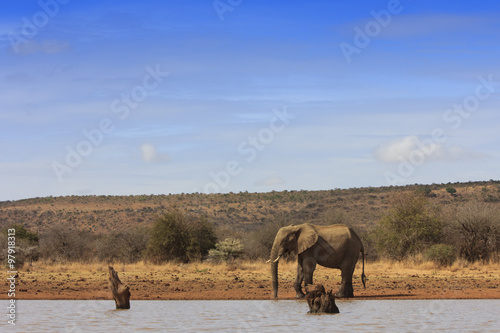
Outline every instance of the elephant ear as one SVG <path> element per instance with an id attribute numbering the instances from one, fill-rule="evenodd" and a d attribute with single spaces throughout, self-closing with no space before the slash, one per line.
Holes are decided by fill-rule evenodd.
<path id="1" fill-rule="evenodd" d="M 316 243 L 318 239 L 318 235 L 315 229 L 312 225 L 308 224 L 305 224 L 300 228 L 297 241 L 298 247 L 298 252 L 299 254 L 303 252 L 311 247 Z"/>

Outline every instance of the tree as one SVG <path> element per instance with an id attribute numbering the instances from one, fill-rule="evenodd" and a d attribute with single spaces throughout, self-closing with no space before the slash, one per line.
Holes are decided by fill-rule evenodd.
<path id="1" fill-rule="evenodd" d="M 266 221 L 266 223 L 244 238 L 244 242 L 245 254 L 251 259 L 269 259 L 270 252 L 276 235 L 280 228 L 292 224 L 294 221 L 290 214 L 286 213 L 276 214 L 270 221 Z"/>
<path id="2" fill-rule="evenodd" d="M 377 225 L 371 233 L 370 237 L 374 243 L 376 248 L 379 253 L 393 259 L 400 260 L 410 254 L 416 253 L 422 250 L 426 247 L 439 241 L 442 235 L 443 224 L 437 216 L 437 214 L 429 204 L 427 199 L 423 194 L 405 193 L 399 193 L 392 196 L 390 200 L 390 209 L 388 213 L 380 219 Z"/>
<path id="3" fill-rule="evenodd" d="M 177 209 L 175 209 L 157 218 L 154 223 L 146 249 L 146 258 L 156 263 L 172 260 L 178 260 L 184 262 L 197 259 L 201 259 L 208 254 L 208 250 L 214 247 L 216 242 L 215 233 L 212 225 L 204 218 L 200 218 L 193 215 L 189 215 Z"/>
<path id="4" fill-rule="evenodd" d="M 487 260 L 495 253 L 500 252 L 500 209 L 494 205 L 483 203 L 472 202 L 460 206 L 448 214 L 451 242 L 453 242 L 458 250 L 460 256 L 471 262 L 482 260 Z"/>
<path id="5" fill-rule="evenodd" d="M 40 235 L 40 249 L 41 257 L 50 260 L 64 262 L 69 261 L 92 262 L 96 257 L 96 250 L 95 246 L 96 235 L 89 231 L 70 229 L 67 224 L 60 224 L 52 227 Z"/>
<path id="6" fill-rule="evenodd" d="M 132 263 L 141 260 L 149 238 L 149 230 L 145 228 L 134 228 L 136 229 L 116 232 L 100 235 L 95 244 L 97 256 L 101 261 L 111 263 L 116 261 L 124 263 Z"/>
<path id="7" fill-rule="evenodd" d="M 433 191 L 432 190 L 429 186 L 421 185 L 420 186 L 419 185 L 415 191 L 416 194 L 421 194 L 425 196 L 430 198 L 431 197 L 436 197 L 436 194 L 431 192 Z"/>
<path id="8" fill-rule="evenodd" d="M 38 260 L 39 256 L 39 238 L 38 234 L 27 229 L 21 224 L 14 224 L 3 230 L 0 237 L 0 247 L 6 251 L 0 252 L 0 259 L 2 263 L 7 264 L 8 252 L 7 250 L 10 244 L 14 243 L 13 249 L 16 253 L 12 254 L 15 258 L 15 265 L 18 270 L 26 261 L 30 262 Z M 14 234 L 15 241 L 11 241 L 9 238 L 9 234 Z M 9 232 L 9 230 L 14 230 L 14 232 Z"/>
<path id="9" fill-rule="evenodd" d="M 197 260 L 201 260 L 207 256 L 210 249 L 213 249 L 216 245 L 217 239 L 213 225 L 204 216 L 197 219 L 188 225 L 189 232 L 190 236 L 190 240 L 187 249 L 187 257 L 189 261 Z"/>
<path id="10" fill-rule="evenodd" d="M 457 191 L 454 187 L 450 186 L 448 186 L 447 185 L 446 190 L 449 194 L 453 196 L 455 195 Z"/>

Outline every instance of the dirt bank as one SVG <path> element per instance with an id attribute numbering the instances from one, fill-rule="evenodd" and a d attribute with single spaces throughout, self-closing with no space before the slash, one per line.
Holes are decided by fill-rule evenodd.
<path id="1" fill-rule="evenodd" d="M 262 263 L 245 263 L 213 265 L 203 264 L 149 266 L 142 263 L 133 265 L 115 265 L 121 280 L 130 286 L 132 295 L 131 300 L 217 300 L 270 299 L 272 294 L 269 266 Z M 403 267 L 399 264 L 381 263 L 367 263 L 365 270 L 368 279 L 367 288 L 363 289 L 360 279 L 361 270 L 357 267 L 354 278 L 355 297 L 361 299 L 500 299 L 500 265 L 469 265 L 440 269 L 423 265 L 416 267 Z M 16 299 L 112 299 L 108 286 L 108 273 L 106 264 L 83 265 L 79 264 L 63 265 L 36 265 L 21 270 L 17 279 L 16 292 Z M 294 299 L 293 282 L 295 278 L 295 264 L 291 263 L 280 264 L 279 272 L 280 284 L 279 299 Z M 314 275 L 315 283 L 323 283 L 327 289 L 337 289 L 340 282 L 340 271 L 318 267 Z M 7 299 L 8 282 L 4 282 L 5 287 L 0 299 Z M 7 271 L 0 273 L 3 282 L 7 277 Z"/>

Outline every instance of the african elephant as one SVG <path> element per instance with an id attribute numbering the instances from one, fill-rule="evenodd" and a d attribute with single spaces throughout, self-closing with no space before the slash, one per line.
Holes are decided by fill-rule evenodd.
<path id="1" fill-rule="evenodd" d="M 352 278 L 360 252 L 362 253 L 363 269 L 361 277 L 363 285 L 366 289 L 364 269 L 364 247 L 359 237 L 351 228 L 340 224 L 325 226 L 314 225 L 307 223 L 306 224 L 286 226 L 281 228 L 276 235 L 271 252 L 271 269 L 274 298 L 277 298 L 278 284 L 278 261 L 285 254 L 291 252 L 297 253 L 298 264 L 296 281 L 294 285 L 296 292 L 296 298 L 304 298 L 301 285 L 305 279 L 305 285 L 313 284 L 313 273 L 317 264 L 325 267 L 341 269 L 342 284 L 336 294 L 337 297 L 353 297 Z"/>

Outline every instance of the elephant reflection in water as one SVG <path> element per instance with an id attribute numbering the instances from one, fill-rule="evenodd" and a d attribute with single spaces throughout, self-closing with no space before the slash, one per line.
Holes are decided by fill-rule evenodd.
<path id="1" fill-rule="evenodd" d="M 354 297 L 352 279 L 357 260 L 361 251 L 363 265 L 361 278 L 364 287 L 366 288 L 366 278 L 364 272 L 364 247 L 358 235 L 348 226 L 340 224 L 325 226 L 314 225 L 307 223 L 306 224 L 286 226 L 279 230 L 274 241 L 270 258 L 273 288 L 274 298 L 277 298 L 278 286 L 278 263 L 281 257 L 287 253 L 294 252 L 298 254 L 297 276 L 294 286 L 296 293 L 296 299 L 305 297 L 301 285 L 304 280 L 306 286 L 313 283 L 313 272 L 318 264 L 325 267 L 341 269 L 342 282 L 336 294 L 337 297 Z"/>

